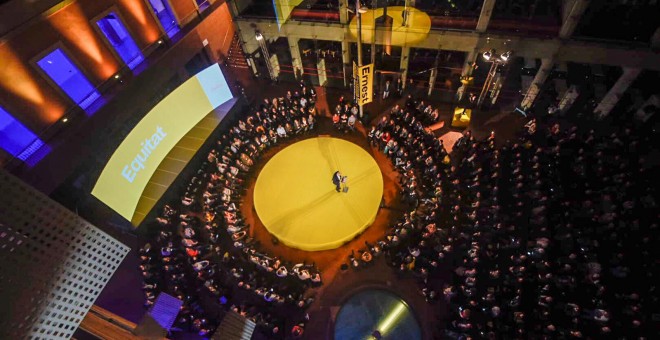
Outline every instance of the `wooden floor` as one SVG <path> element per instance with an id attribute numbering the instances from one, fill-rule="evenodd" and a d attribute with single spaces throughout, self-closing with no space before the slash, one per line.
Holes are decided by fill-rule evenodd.
<path id="1" fill-rule="evenodd" d="M 317 130 L 310 134 L 292 139 L 268 151 L 255 165 L 247 183 L 248 187 L 246 194 L 243 198 L 242 211 L 247 223 L 252 226 L 251 233 L 261 244 L 264 250 L 269 254 L 294 262 L 314 262 L 322 271 L 324 281 L 329 282 L 333 280 L 340 265 L 346 261 L 352 250 L 357 250 L 365 247 L 365 241 L 373 244 L 382 238 L 391 220 L 399 215 L 400 205 L 399 195 L 398 176 L 388 159 L 381 153 L 369 146 L 363 131 L 347 134 L 337 134 L 328 118 L 321 118 L 318 123 Z M 257 175 L 270 158 L 285 147 L 291 144 L 306 138 L 313 138 L 319 135 L 330 135 L 350 141 L 362 147 L 370 153 L 377 162 L 383 175 L 384 185 L 384 190 L 383 194 L 386 208 L 380 209 L 373 224 L 360 235 L 340 248 L 324 251 L 309 252 L 292 248 L 279 244 L 273 244 L 272 237 L 263 225 L 254 209 L 253 198 L 254 187 Z"/>
<path id="2" fill-rule="evenodd" d="M 271 255 L 293 262 L 314 262 L 322 272 L 324 284 L 313 292 L 317 298 L 308 311 L 312 318 L 306 329 L 306 339 L 332 339 L 334 319 L 343 301 L 359 290 L 369 288 L 387 289 L 401 296 L 413 309 L 421 324 L 432 325 L 438 315 L 431 305 L 427 304 L 419 292 L 419 286 L 412 278 L 405 279 L 397 277 L 393 269 L 387 265 L 382 258 L 375 261 L 374 265 L 356 271 L 352 269 L 344 272 L 340 269 L 341 265 L 348 262 L 348 256 L 354 251 L 365 248 L 365 241 L 373 244 L 383 238 L 391 223 L 400 217 L 405 207 L 401 203 L 399 193 L 398 173 L 394 171 L 392 164 L 383 154 L 368 145 L 363 127 L 356 132 L 348 134 L 339 134 L 333 127 L 328 117 L 319 119 L 319 126 L 313 134 L 292 139 L 268 151 L 253 167 L 254 171 L 248 183 L 248 189 L 243 199 L 242 210 L 244 216 L 251 227 L 251 235 L 261 243 L 262 249 Z M 384 182 L 384 197 L 385 207 L 380 209 L 374 222 L 364 233 L 337 249 L 317 252 L 308 252 L 273 243 L 272 238 L 259 219 L 254 209 L 252 198 L 256 176 L 267 161 L 281 149 L 304 138 L 312 138 L 320 134 L 331 135 L 348 140 L 364 148 L 374 157 L 382 171 Z M 425 338 L 431 338 L 429 329 L 424 330 Z"/>

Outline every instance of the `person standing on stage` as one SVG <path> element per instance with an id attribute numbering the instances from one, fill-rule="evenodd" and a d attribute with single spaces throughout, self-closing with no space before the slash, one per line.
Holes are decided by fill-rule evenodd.
<path id="1" fill-rule="evenodd" d="M 348 191 L 347 176 L 342 176 L 341 179 L 341 181 L 342 190 L 345 194 Z"/>
<path id="2" fill-rule="evenodd" d="M 338 171 L 336 171 L 333 175 L 332 179 L 332 183 L 336 186 L 336 191 L 339 192 L 341 191 L 341 184 L 342 176 L 340 172 Z"/>

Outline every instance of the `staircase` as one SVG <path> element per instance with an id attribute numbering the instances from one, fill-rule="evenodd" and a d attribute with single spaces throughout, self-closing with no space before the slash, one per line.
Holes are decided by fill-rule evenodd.
<path id="1" fill-rule="evenodd" d="M 228 312 L 225 316 L 216 331 L 211 338 L 211 340 L 250 340 L 255 329 L 256 324 L 252 321 L 241 316 L 233 312 Z"/>
<path id="2" fill-rule="evenodd" d="M 228 52 L 227 57 L 226 63 L 228 67 L 236 68 L 249 69 L 249 65 L 247 64 L 246 59 L 241 46 L 240 40 L 237 34 L 235 34 L 231 42 L 230 48 Z"/>

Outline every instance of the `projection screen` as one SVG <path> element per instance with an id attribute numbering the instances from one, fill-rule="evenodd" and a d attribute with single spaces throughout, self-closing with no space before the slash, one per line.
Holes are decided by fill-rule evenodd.
<path id="1" fill-rule="evenodd" d="M 136 125 L 115 151 L 104 168 L 92 191 L 93 195 L 128 220 L 131 221 L 142 192 L 160 163 L 181 138 L 214 109 L 231 99 L 232 94 L 218 64 L 214 64 L 183 83 L 160 102 Z"/>

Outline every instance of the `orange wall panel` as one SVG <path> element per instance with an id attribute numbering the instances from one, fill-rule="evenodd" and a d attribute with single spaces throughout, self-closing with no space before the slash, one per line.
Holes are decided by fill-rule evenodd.
<path id="1" fill-rule="evenodd" d="M 64 113 L 69 103 L 66 99 L 60 96 L 53 87 L 49 85 L 45 79 L 41 77 L 27 59 L 22 56 L 12 43 L 0 44 L 0 104 L 33 132 L 38 133 L 59 119 Z"/>
<path id="2" fill-rule="evenodd" d="M 119 70 L 121 63 L 110 50 L 100 34 L 94 29 L 92 19 L 115 5 L 139 46 L 143 48 L 156 41 L 160 35 L 160 29 L 150 12 L 150 8 L 140 0 L 97 0 L 73 2 L 38 21 L 31 22 L 10 36 L 5 36 L 6 41 L 0 43 L 0 104 L 27 127 L 36 133 L 40 133 L 61 118 L 72 105 L 71 101 L 51 84 L 32 61 L 59 42 L 95 86 L 100 85 Z M 201 42 L 206 38 L 209 43 L 207 48 L 215 59 L 221 59 L 227 52 L 234 34 L 234 28 L 227 4 L 223 4 L 218 8 L 209 14 L 192 33 L 196 38 L 186 40 L 189 48 L 201 48 Z M 178 15 L 188 15 L 195 12 L 192 0 L 170 0 Z"/>
<path id="3" fill-rule="evenodd" d="M 5 37 L 8 41 L 0 45 L 0 104 L 33 131 L 38 133 L 61 118 L 72 104 L 66 96 L 54 88 L 36 68 L 31 61 L 59 42 L 65 47 L 67 53 L 88 77 L 93 85 L 98 86 L 118 72 L 123 63 L 112 52 L 99 32 L 95 29 L 93 19 L 114 6 L 121 16 L 139 47 L 143 49 L 158 40 L 161 34 L 159 27 L 145 2 L 141 0 L 96 0 L 73 2 L 51 13 L 39 20 L 26 24 L 13 35 Z"/>
<path id="4" fill-rule="evenodd" d="M 106 80 L 118 71 L 120 67 L 120 63 L 115 57 L 109 49 L 101 36 L 94 28 L 78 2 L 69 5 L 47 18 L 47 22 L 51 25 L 54 30 L 59 33 L 59 38 L 65 45 L 73 57 L 79 64 L 89 77 L 92 84 L 97 85 Z"/>
<path id="5" fill-rule="evenodd" d="M 20 177 L 43 192 L 51 193 L 61 184 L 93 153 L 98 151 L 90 147 L 98 137 L 98 130 L 120 139 L 122 135 L 120 127 L 133 120 L 136 113 L 147 112 L 150 108 L 148 103 L 172 83 L 177 83 L 186 73 L 185 64 L 204 48 L 202 41 L 206 38 L 209 43 L 205 50 L 217 58 L 219 53 L 227 54 L 235 29 L 226 6 L 222 5 L 207 15 L 199 25 L 188 32 L 183 32 L 182 38 L 167 48 L 163 47 L 158 58 L 143 72 L 127 81 L 123 90 L 119 91 L 114 98 L 92 116 L 78 124 L 74 123 L 61 132 L 62 143 L 53 149 L 50 154 L 34 167 L 22 169 Z M 119 144 L 121 140 L 115 140 L 105 138 L 102 143 Z M 231 78 L 227 80 L 232 83 Z"/>
<path id="6" fill-rule="evenodd" d="M 219 8 L 209 15 L 209 17 L 200 24 L 197 30 L 201 40 L 208 39 L 210 48 L 213 54 L 214 59 L 219 60 L 224 59 L 228 52 L 232 40 L 235 33 L 233 22 L 227 3 L 223 3 Z"/>
<path id="7" fill-rule="evenodd" d="M 62 117 L 72 104 L 67 96 L 55 89 L 32 61 L 60 42 L 68 54 L 88 77 L 91 83 L 96 86 L 106 80 L 119 70 L 119 63 L 91 25 L 88 18 L 77 2 L 66 6 L 44 19 L 33 23 L 9 38 L 9 42 L 0 45 L 0 98 L 7 110 L 32 130 L 38 133 Z"/>
<path id="8" fill-rule="evenodd" d="M 174 11 L 176 17 L 179 21 L 179 25 L 184 25 L 193 17 L 192 15 L 196 12 L 196 8 L 192 1 L 196 0 L 169 0 L 173 11 Z"/>
<path id="9" fill-rule="evenodd" d="M 157 23 L 152 14 L 151 9 L 144 0 L 117 0 L 117 5 L 121 12 L 121 14 L 138 46 L 142 49 L 152 44 L 158 40 L 162 34 L 160 28 Z"/>

